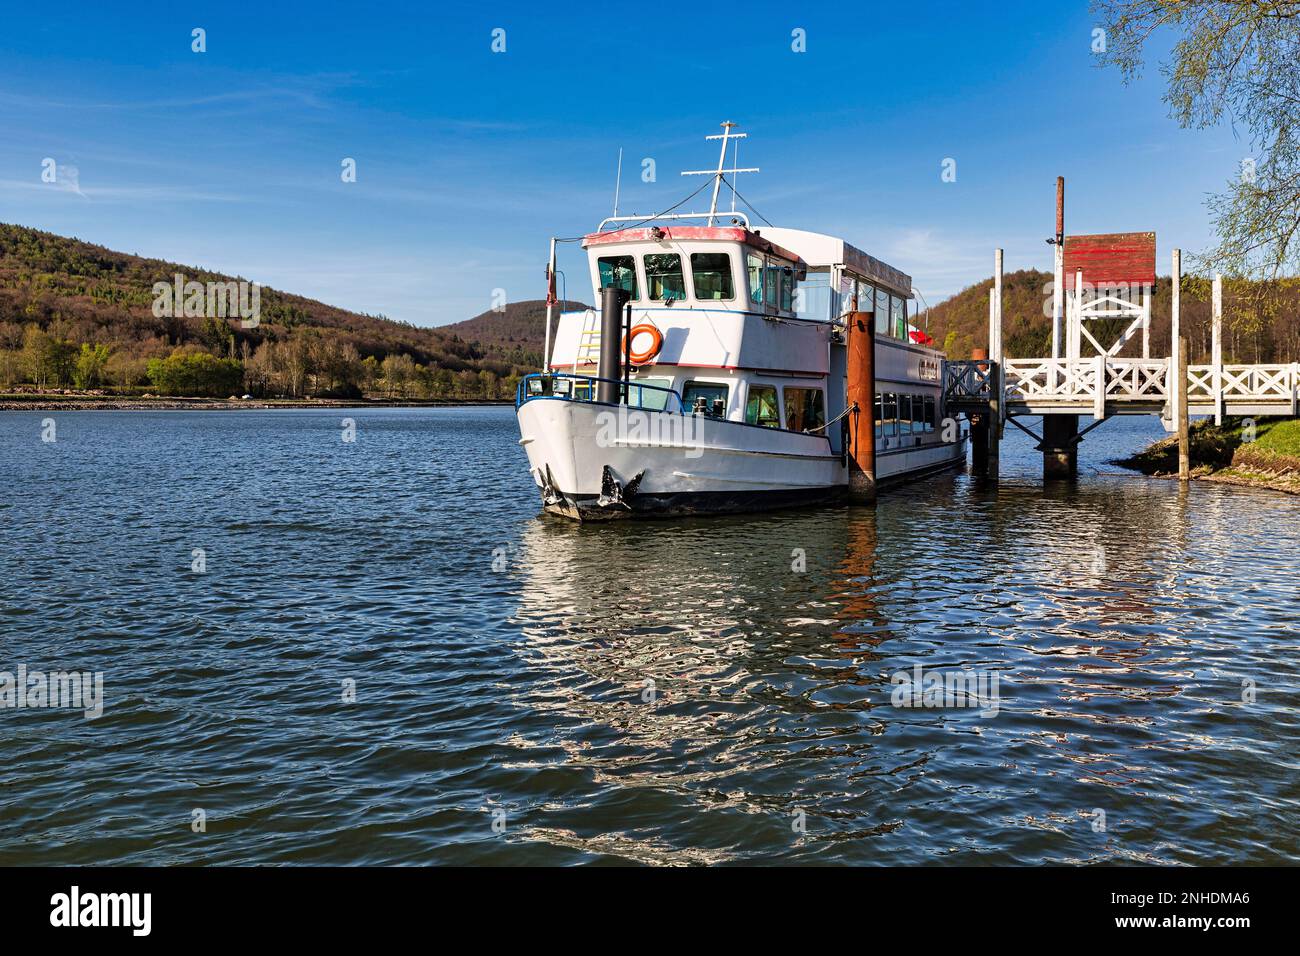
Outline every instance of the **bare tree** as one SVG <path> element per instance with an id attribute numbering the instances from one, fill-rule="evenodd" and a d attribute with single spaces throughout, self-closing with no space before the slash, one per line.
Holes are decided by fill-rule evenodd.
<path id="1" fill-rule="evenodd" d="M 1201 267 L 1271 281 L 1300 273 L 1300 0 L 1093 0 L 1092 8 L 1107 36 L 1102 62 L 1120 68 L 1127 82 L 1140 74 L 1148 41 L 1159 33 L 1171 33 L 1177 40 L 1161 69 L 1167 81 L 1165 97 L 1173 116 L 1184 128 L 1207 128 L 1226 120 L 1244 127 L 1254 156 L 1244 157 L 1226 192 L 1208 201 L 1219 244 L 1198 258 Z"/>

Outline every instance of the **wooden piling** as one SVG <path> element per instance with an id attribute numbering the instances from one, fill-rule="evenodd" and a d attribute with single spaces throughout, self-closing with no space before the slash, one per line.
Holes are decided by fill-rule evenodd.
<path id="1" fill-rule="evenodd" d="M 1185 394 L 1180 391 L 1179 381 L 1185 375 L 1186 361 L 1180 355 L 1181 324 L 1180 309 L 1181 274 L 1181 249 L 1174 248 L 1171 257 L 1171 301 L 1170 376 L 1171 384 L 1167 390 L 1171 398 L 1170 420 L 1174 423 L 1179 422 L 1180 406 L 1185 404 Z"/>
<path id="2" fill-rule="evenodd" d="M 1177 412 L 1179 477 L 1180 481 L 1190 481 L 1190 436 L 1188 402 L 1188 343 L 1186 337 L 1180 335 L 1177 342 L 1178 366 L 1178 373 L 1176 377 L 1176 404 Z"/>
<path id="3" fill-rule="evenodd" d="M 855 503 L 870 504 L 876 500 L 875 393 L 874 356 L 874 311 L 853 311 L 847 317 L 846 354 L 847 370 L 846 407 L 856 407 L 856 412 L 849 414 L 849 500 Z"/>
<path id="4" fill-rule="evenodd" d="M 1222 336 L 1222 275 L 1215 274 L 1212 287 L 1212 357 L 1211 355 L 1215 424 L 1219 426 L 1223 425 L 1224 413 Z"/>
<path id="5" fill-rule="evenodd" d="M 1063 308 L 1065 295 L 1063 246 L 1064 242 L 1064 178 L 1058 175 L 1056 191 L 1056 229 L 1054 255 L 1054 277 L 1052 343 L 1052 357 L 1059 360 L 1065 352 L 1063 345 Z M 1055 368 L 1050 377 L 1055 378 Z"/>

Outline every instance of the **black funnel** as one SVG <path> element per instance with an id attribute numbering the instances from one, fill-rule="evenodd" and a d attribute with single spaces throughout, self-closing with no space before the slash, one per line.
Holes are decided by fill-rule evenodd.
<path id="1" fill-rule="evenodd" d="M 616 286 L 607 286 L 602 291 L 602 312 L 600 346 L 600 377 L 602 381 L 598 384 L 597 398 L 600 403 L 618 404 L 620 399 L 622 371 L 622 319 L 623 307 L 631 297 L 627 290 Z"/>

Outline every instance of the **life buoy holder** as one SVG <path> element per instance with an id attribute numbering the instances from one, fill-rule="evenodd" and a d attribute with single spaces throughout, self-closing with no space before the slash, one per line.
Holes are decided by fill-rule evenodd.
<path id="1" fill-rule="evenodd" d="M 663 335 L 657 327 L 648 323 L 643 323 L 632 327 L 624 338 L 623 345 L 624 354 L 628 355 L 631 364 L 638 366 L 648 364 L 659 354 L 663 344 Z M 629 345 L 641 334 L 651 335 L 652 341 L 648 348 L 638 351 L 629 351 Z"/>

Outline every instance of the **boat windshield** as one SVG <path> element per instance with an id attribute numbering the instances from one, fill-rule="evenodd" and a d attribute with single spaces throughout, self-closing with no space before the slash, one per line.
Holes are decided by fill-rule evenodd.
<path id="1" fill-rule="evenodd" d="M 673 253 L 648 254 L 643 258 L 649 290 L 649 299 L 654 300 L 678 300 L 686 298 L 685 283 L 680 255 Z"/>
<path id="2" fill-rule="evenodd" d="M 630 293 L 632 299 L 639 299 L 634 256 L 608 256 L 598 258 L 598 266 L 601 288 L 602 290 L 611 286 L 616 286 L 624 289 Z"/>

